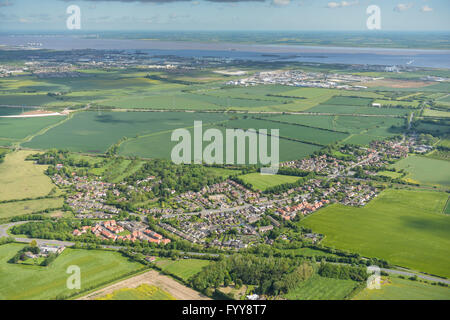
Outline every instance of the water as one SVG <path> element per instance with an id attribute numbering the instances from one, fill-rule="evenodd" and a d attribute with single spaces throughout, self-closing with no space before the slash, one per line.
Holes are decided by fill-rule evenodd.
<path id="1" fill-rule="evenodd" d="M 77 49 L 130 50 L 140 50 L 153 55 L 174 55 L 184 57 L 212 57 L 259 61 L 290 61 L 320 63 L 364 64 L 377 65 L 404 65 L 420 67 L 445 68 L 450 68 L 450 50 L 389 49 L 377 48 L 350 48 L 278 45 L 257 45 L 222 43 L 208 43 L 163 41 L 104 39 L 87 39 L 74 37 L 54 36 L 8 36 L 2 35 L 0 39 L 0 45 L 24 45 L 37 42 L 42 43 L 42 49 L 66 50 Z"/>

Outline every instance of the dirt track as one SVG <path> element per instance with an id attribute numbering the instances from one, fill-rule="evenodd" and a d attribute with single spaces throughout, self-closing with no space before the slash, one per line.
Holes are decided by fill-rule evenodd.
<path id="1" fill-rule="evenodd" d="M 194 290 L 183 285 L 173 279 L 154 270 L 151 270 L 145 273 L 119 282 L 91 293 L 77 300 L 92 300 L 111 293 L 119 289 L 126 288 L 135 288 L 143 283 L 156 286 L 169 293 L 178 300 L 208 300 L 209 298 L 199 293 Z"/>

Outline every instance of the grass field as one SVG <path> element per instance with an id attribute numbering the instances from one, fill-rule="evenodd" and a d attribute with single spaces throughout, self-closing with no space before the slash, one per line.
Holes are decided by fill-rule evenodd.
<path id="1" fill-rule="evenodd" d="M 264 191 L 268 188 L 287 183 L 292 183 L 298 180 L 300 178 L 295 176 L 279 175 L 263 175 L 260 173 L 249 173 L 251 174 L 242 175 L 238 177 L 243 180 L 243 181 L 252 185 L 254 189 L 261 190 L 259 191 Z"/>
<path id="2" fill-rule="evenodd" d="M 112 293 L 105 296 L 97 299 L 98 300 L 176 300 L 170 294 L 157 287 L 146 284 L 142 284 L 135 288 L 125 288 L 117 290 Z"/>
<path id="3" fill-rule="evenodd" d="M 358 283 L 351 280 L 344 280 L 322 277 L 318 275 L 314 275 L 309 279 L 303 282 L 298 286 L 284 295 L 285 298 L 291 300 L 342 300 L 354 290 Z"/>
<path id="4" fill-rule="evenodd" d="M 355 296 L 353 300 L 450 300 L 450 288 L 433 285 L 417 281 L 413 281 L 406 279 L 402 279 L 395 277 L 391 277 L 389 280 L 383 279 L 381 289 L 377 290 L 370 290 L 366 288 Z"/>
<path id="5" fill-rule="evenodd" d="M 389 171 L 381 171 L 376 174 L 378 175 L 388 177 L 394 179 L 401 177 L 402 174 L 397 172 Z"/>
<path id="6" fill-rule="evenodd" d="M 47 209 L 51 209 L 60 208 L 64 202 L 64 198 L 51 198 L 47 199 L 43 199 L 23 201 L 3 203 L 0 203 L 0 218 L 9 218 L 15 216 L 23 215 Z"/>
<path id="7" fill-rule="evenodd" d="M 206 260 L 192 259 L 186 259 L 174 260 L 160 259 L 156 263 L 162 270 L 179 277 L 186 281 L 196 274 L 202 270 L 202 268 L 210 264 L 210 261 Z"/>
<path id="8" fill-rule="evenodd" d="M 80 267 L 81 273 L 81 290 L 101 285 L 114 280 L 131 272 L 140 270 L 143 266 L 136 262 L 132 262 L 125 258 L 119 253 L 113 252 L 94 250 L 66 249 L 49 267 L 33 266 L 29 266 L 14 264 L 10 264 L 7 262 L 16 252 L 25 246 L 21 244 L 9 244 L 0 246 L 0 282 L 2 285 L 0 288 L 0 300 L 47 299 L 53 299 L 60 295 L 67 295 L 73 292 L 66 287 L 66 283 L 69 276 L 66 272 L 67 268 L 71 265 L 76 265 Z"/>
<path id="9" fill-rule="evenodd" d="M 414 181 L 420 182 L 421 184 L 434 185 L 439 185 L 449 187 L 450 185 L 450 162 L 443 160 L 432 159 L 427 157 L 413 155 L 401 160 L 394 165 L 397 170 L 402 169 L 409 173 L 406 177 L 406 179 L 410 179 Z"/>
<path id="10" fill-rule="evenodd" d="M 44 174 L 47 166 L 36 165 L 31 161 L 25 161 L 25 158 L 30 154 L 36 153 L 31 151 L 15 151 L 7 154 L 4 161 L 0 166 L 0 201 L 5 200 L 31 198 L 47 195 L 51 191 L 54 186 L 52 183 L 50 178 Z"/>
<path id="11" fill-rule="evenodd" d="M 336 204 L 325 208 L 302 220 L 301 225 L 311 228 L 316 232 L 325 234 L 324 245 L 359 253 L 365 256 L 382 258 L 393 264 L 407 267 L 412 269 L 446 277 L 450 277 L 450 257 L 448 249 L 450 245 L 450 217 L 441 213 L 449 195 L 441 192 L 397 190 L 388 189 L 382 192 L 378 197 L 362 208 L 357 208 Z"/>

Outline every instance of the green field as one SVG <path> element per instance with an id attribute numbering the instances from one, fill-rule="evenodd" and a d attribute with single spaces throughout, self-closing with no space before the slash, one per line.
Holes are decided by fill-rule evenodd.
<path id="1" fill-rule="evenodd" d="M 63 198 L 50 198 L 48 199 L 43 199 L 23 201 L 0 203 L 0 218 L 10 218 L 10 217 L 23 215 L 47 209 L 53 209 L 62 207 L 64 200 Z"/>
<path id="2" fill-rule="evenodd" d="M 394 179 L 401 177 L 402 174 L 397 172 L 389 171 L 381 171 L 377 173 L 377 175 L 382 176 L 388 177 Z"/>
<path id="3" fill-rule="evenodd" d="M 355 288 L 358 284 L 357 282 L 350 280 L 344 280 L 322 277 L 318 275 L 314 275 L 309 279 L 303 282 L 294 289 L 289 291 L 284 297 L 289 300 L 341 300 L 348 296 Z"/>
<path id="4" fill-rule="evenodd" d="M 73 290 L 67 289 L 66 284 L 69 274 L 66 273 L 67 268 L 72 265 L 76 265 L 80 267 L 81 273 L 81 290 L 93 288 L 97 286 L 102 285 L 143 268 L 141 264 L 129 261 L 119 253 L 106 251 L 96 250 L 67 249 L 48 267 L 19 265 L 6 262 L 13 257 L 25 245 L 19 244 L 7 244 L 0 246 L 0 282 L 2 285 L 0 288 L 0 300 L 53 299 L 60 295 L 68 295 L 73 293 Z"/>
<path id="5" fill-rule="evenodd" d="M 269 120 L 285 122 L 306 126 L 302 129 L 314 131 L 316 129 L 308 127 L 314 127 L 329 130 L 343 132 L 348 132 L 350 135 L 340 140 L 346 143 L 367 144 L 374 140 L 379 140 L 399 134 L 405 124 L 405 119 L 388 117 L 365 117 L 357 116 L 335 115 L 331 116 L 323 115 L 279 115 L 266 118 Z M 329 134 L 333 134 L 331 131 Z"/>
<path id="6" fill-rule="evenodd" d="M 227 128 L 238 129 L 249 129 L 249 128 L 257 130 L 262 129 L 268 129 L 268 134 L 272 134 L 270 130 L 279 129 L 279 136 L 282 137 L 308 143 L 312 143 L 322 145 L 327 145 L 343 139 L 348 136 L 346 133 L 328 131 L 319 129 L 300 126 L 257 119 L 241 119 L 237 120 L 232 120 L 225 123 Z"/>
<path id="7" fill-rule="evenodd" d="M 219 122 L 229 119 L 225 114 L 199 113 L 167 112 L 83 112 L 77 114 L 71 119 L 63 124 L 50 130 L 45 134 L 34 138 L 31 142 L 23 144 L 26 147 L 40 149 L 56 148 L 93 153 L 103 153 L 112 145 L 124 137 L 132 138 L 137 136 L 161 132 L 170 132 L 174 129 L 193 126 L 195 120 L 202 120 L 204 124 L 214 122 Z"/>
<path id="8" fill-rule="evenodd" d="M 125 288 L 117 290 L 112 293 L 100 298 L 95 300 L 176 300 L 170 294 L 157 287 L 146 284 L 142 284 L 135 288 Z"/>
<path id="9" fill-rule="evenodd" d="M 406 279 L 402 279 L 395 277 L 391 277 L 387 282 L 384 278 L 380 289 L 378 290 L 374 289 L 370 290 L 366 288 L 355 296 L 353 300 L 450 300 L 450 288 L 433 285 L 417 281 L 413 281 Z"/>
<path id="10" fill-rule="evenodd" d="M 202 270 L 202 268 L 210 264 L 210 261 L 206 260 L 194 259 L 189 259 L 171 260 L 161 259 L 156 262 L 157 266 L 161 268 L 164 271 L 179 277 L 185 281 L 189 280 L 192 276 L 196 274 Z"/>
<path id="11" fill-rule="evenodd" d="M 48 117 L 16 118 L 0 118 L 0 144 L 3 144 L 2 141 L 9 142 L 16 142 L 24 139 L 27 137 L 37 133 L 42 130 L 53 125 L 55 125 L 59 122 L 63 121 L 67 117 L 59 116 L 46 116 Z"/>
<path id="12" fill-rule="evenodd" d="M 399 161 L 393 166 L 398 170 L 403 169 L 410 174 L 406 175 L 406 180 L 414 182 L 418 182 L 422 184 L 433 185 L 439 185 L 449 187 L 450 185 L 450 162 L 443 160 L 432 159 L 427 157 L 413 155 Z"/>
<path id="13" fill-rule="evenodd" d="M 32 198 L 46 195 L 51 191 L 54 186 L 52 183 L 50 178 L 44 174 L 47 166 L 36 165 L 31 161 L 25 161 L 25 158 L 29 155 L 35 153 L 30 151 L 15 151 L 7 154 L 5 160 L 0 166 L 0 201 L 5 200 Z"/>
<path id="14" fill-rule="evenodd" d="M 135 139 L 131 139 L 122 143 L 119 149 L 119 154 L 126 156 L 135 156 L 145 158 L 156 158 L 171 159 L 171 152 L 174 146 L 178 144 L 178 142 L 171 142 L 171 132 L 170 132 L 152 134 Z M 279 153 L 280 161 L 285 161 L 305 158 L 312 154 L 315 151 L 320 150 L 319 146 L 309 144 L 285 139 L 279 139 Z M 225 128 L 221 127 L 213 126 L 222 132 L 225 138 Z M 248 163 L 248 143 L 247 141 L 246 156 L 246 163 Z M 226 153 L 226 141 L 224 141 L 224 160 Z M 191 137 L 193 137 L 193 130 L 190 128 L 188 129 L 191 133 Z M 235 143 L 235 159 L 237 153 L 236 151 L 237 147 Z M 209 144 L 206 142 L 202 145 L 204 147 Z M 208 126 L 204 126 L 203 129 L 207 130 Z M 270 154 L 270 142 L 268 148 Z"/>
<path id="15" fill-rule="evenodd" d="M 312 229 L 327 236 L 323 241 L 324 245 L 359 253 L 364 256 L 384 259 L 393 264 L 437 275 L 448 277 L 450 273 L 448 267 L 450 263 L 450 257 L 448 249 L 450 245 L 450 216 L 442 214 L 448 195 L 442 192 L 397 190 L 388 189 L 384 191 L 375 199 L 362 208 L 358 208 L 337 204 L 329 206 L 309 216 L 301 221 L 301 225 Z"/>
<path id="16" fill-rule="evenodd" d="M 295 176 L 279 175 L 263 175 L 260 173 L 249 173 L 251 174 L 242 175 L 238 177 L 243 180 L 243 181 L 252 185 L 254 189 L 261 190 L 259 191 L 264 191 L 269 188 L 279 185 L 289 183 L 293 183 L 300 178 Z"/>

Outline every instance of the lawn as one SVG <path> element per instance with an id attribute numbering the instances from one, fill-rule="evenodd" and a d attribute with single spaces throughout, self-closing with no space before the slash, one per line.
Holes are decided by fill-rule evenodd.
<path id="1" fill-rule="evenodd" d="M 450 163 L 449 161 L 434 159 L 426 157 L 413 155 L 399 161 L 393 166 L 398 170 L 403 169 L 409 173 L 405 178 L 411 180 L 416 181 L 422 184 L 433 185 L 439 185 L 443 186 L 450 187 Z"/>
<path id="2" fill-rule="evenodd" d="M 67 248 L 49 267 L 19 265 L 6 262 L 18 251 L 25 246 L 21 244 L 8 244 L 0 246 L 0 282 L 2 285 L 0 288 L 0 300 L 49 299 L 53 299 L 60 295 L 68 295 L 74 292 L 66 288 L 66 283 L 69 276 L 66 272 L 67 268 L 72 265 L 79 266 L 81 271 L 81 290 L 93 288 L 115 280 L 128 274 L 144 268 L 140 263 L 130 261 L 119 253 L 99 250 L 89 250 L 73 249 Z"/>
<path id="3" fill-rule="evenodd" d="M 381 288 L 378 290 L 374 289 L 370 290 L 366 288 L 355 296 L 353 300 L 450 300 L 450 288 L 433 285 L 417 281 L 414 281 L 406 279 L 401 279 L 396 277 L 392 277 L 387 280 L 383 278 Z"/>
<path id="4" fill-rule="evenodd" d="M 279 175 L 263 175 L 260 173 L 249 173 L 251 174 L 242 175 L 238 177 L 243 180 L 243 181 L 252 185 L 254 189 L 261 190 L 259 191 L 264 191 L 269 188 L 279 185 L 289 183 L 293 183 L 300 178 L 295 176 Z"/>
<path id="5" fill-rule="evenodd" d="M 449 252 L 450 242 L 450 216 L 441 213 L 449 196 L 444 192 L 396 190 L 389 189 L 384 191 L 375 199 L 362 208 L 351 207 L 338 204 L 332 205 L 320 210 L 301 221 L 301 225 L 309 228 L 326 236 L 323 241 L 324 245 L 359 253 L 364 256 L 384 259 L 393 264 L 445 277 L 450 276 L 450 256 Z"/>
<path id="6" fill-rule="evenodd" d="M 155 263 L 164 271 L 174 275 L 186 281 L 190 279 L 194 275 L 200 272 L 202 268 L 210 264 L 209 260 L 192 259 L 188 259 L 172 260 L 161 259 Z"/>
<path id="7" fill-rule="evenodd" d="M 352 292 L 358 284 L 357 282 L 350 280 L 344 280 L 322 277 L 318 275 L 314 275 L 309 279 L 301 283 L 294 289 L 289 291 L 284 297 L 289 300 L 342 300 Z"/>
<path id="8" fill-rule="evenodd" d="M 31 198 L 47 195 L 51 191 L 54 186 L 52 183 L 50 178 L 44 174 L 47 166 L 36 165 L 31 161 L 25 161 L 25 158 L 29 155 L 35 153 L 31 151 L 15 151 L 7 154 L 4 161 L 0 166 L 0 201 L 5 200 Z"/>
<path id="9" fill-rule="evenodd" d="M 175 298 L 168 293 L 157 287 L 146 284 L 142 284 L 135 288 L 125 288 L 117 290 L 112 293 L 100 298 L 95 300 L 175 300 Z"/>
<path id="10" fill-rule="evenodd" d="M 51 198 L 47 199 L 43 199 L 23 201 L 12 202 L 4 203 L 0 203 L 0 218 L 9 218 L 14 216 L 18 216 L 35 212 L 47 209 L 53 209 L 62 207 L 64 200 L 63 198 Z"/>

